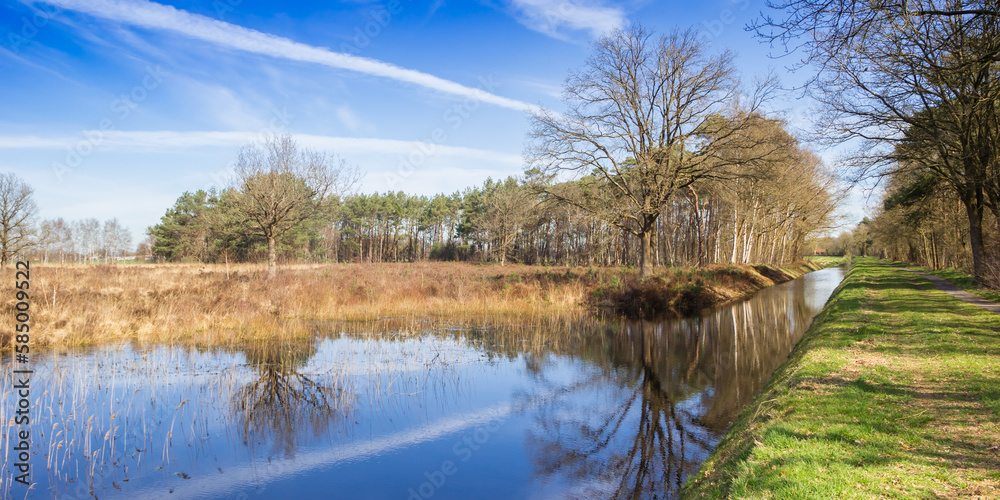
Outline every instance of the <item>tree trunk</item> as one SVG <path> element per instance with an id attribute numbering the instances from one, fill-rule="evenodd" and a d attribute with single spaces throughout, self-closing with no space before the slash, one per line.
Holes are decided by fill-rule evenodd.
<path id="1" fill-rule="evenodd" d="M 694 212 L 696 225 L 697 251 L 697 263 L 698 267 L 704 267 L 704 254 L 703 231 L 701 213 L 700 199 L 698 194 L 692 186 L 689 186 L 690 192 L 692 193 L 694 202 Z"/>
<path id="2" fill-rule="evenodd" d="M 741 227 L 741 224 L 737 217 L 737 211 L 734 207 L 733 214 L 732 251 L 729 263 L 734 265 L 736 262 L 738 244 L 740 239 L 740 235 L 739 231 Z"/>
<path id="3" fill-rule="evenodd" d="M 640 248 L 640 280 L 648 277 L 652 275 L 653 266 L 652 255 L 652 237 L 656 227 L 657 213 L 644 215 L 640 237 L 641 241 Z"/>
<path id="4" fill-rule="evenodd" d="M 936 270 L 941 269 L 937 264 L 938 261 L 937 256 L 937 236 L 932 230 L 931 235 L 931 254 L 934 259 L 934 266 L 932 269 Z"/>
<path id="5" fill-rule="evenodd" d="M 640 279 L 644 279 L 648 277 L 652 274 L 651 249 L 651 235 L 649 231 L 644 231 L 640 234 L 641 240 L 640 267 Z"/>
<path id="6" fill-rule="evenodd" d="M 276 277 L 276 245 L 274 236 L 270 235 L 268 238 L 268 275 L 270 279 Z"/>
<path id="7" fill-rule="evenodd" d="M 973 199 L 966 202 L 967 211 L 970 227 L 970 242 L 973 259 L 973 266 L 974 284 L 981 285 L 985 282 L 986 274 L 984 259 L 984 248 L 982 223 L 983 215 L 982 203 L 976 203 L 977 199 Z"/>

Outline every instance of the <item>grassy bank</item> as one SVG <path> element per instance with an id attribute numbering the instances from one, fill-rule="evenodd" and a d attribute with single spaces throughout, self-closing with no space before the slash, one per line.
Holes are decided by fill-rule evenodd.
<path id="1" fill-rule="evenodd" d="M 872 259 L 856 259 L 853 269 L 787 361 L 774 375 L 764 391 L 742 414 L 696 476 L 690 478 L 683 491 L 684 498 L 998 498 L 1000 490 L 1000 316 L 940 293 L 923 279 Z"/>
<path id="2" fill-rule="evenodd" d="M 825 267 L 839 265 L 850 261 L 850 257 L 844 256 L 806 256 L 803 260 Z"/>
<path id="3" fill-rule="evenodd" d="M 820 267 L 803 262 L 786 268 L 763 266 L 715 266 L 702 269 L 680 268 L 659 269 L 657 277 L 639 283 L 634 270 L 619 268 L 585 268 L 477 265 L 461 263 L 417 263 L 409 264 L 335 264 L 283 266 L 277 278 L 268 281 L 262 266 L 246 265 L 233 266 L 185 264 L 95 266 L 32 264 L 31 283 L 31 339 L 34 347 L 80 345 L 125 341 L 218 344 L 310 335 L 316 322 L 410 316 L 501 317 L 507 321 L 518 317 L 586 312 L 606 307 L 627 313 L 653 310 L 686 312 L 742 297 L 762 288 Z M 0 347 L 9 348 L 13 329 L 10 322 L 0 329 Z M 16 302 L 11 292 L 5 304 L 7 316 L 13 318 Z M 1 279 L 12 284 L 14 271 L 8 267 Z"/>
<path id="4" fill-rule="evenodd" d="M 958 269 L 952 268 L 941 270 L 933 270 L 904 263 L 894 263 L 896 265 L 919 271 L 940 277 L 947 280 L 969 292 L 992 301 L 1000 302 L 1000 290 L 993 289 L 982 286 L 978 286 L 973 284 L 974 279 L 972 275 Z"/>

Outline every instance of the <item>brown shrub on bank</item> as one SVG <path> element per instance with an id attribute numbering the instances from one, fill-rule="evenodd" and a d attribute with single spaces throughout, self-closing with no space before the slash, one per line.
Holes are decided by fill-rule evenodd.
<path id="1" fill-rule="evenodd" d="M 671 272 L 640 281 L 634 277 L 627 279 L 620 290 L 606 290 L 595 292 L 594 296 L 604 298 L 603 305 L 630 317 L 685 316 L 692 315 L 711 307 L 745 297 L 762 288 L 791 280 L 804 273 L 818 268 L 811 263 L 798 263 L 790 270 L 772 266 L 716 265 L 698 269 L 678 268 Z"/>

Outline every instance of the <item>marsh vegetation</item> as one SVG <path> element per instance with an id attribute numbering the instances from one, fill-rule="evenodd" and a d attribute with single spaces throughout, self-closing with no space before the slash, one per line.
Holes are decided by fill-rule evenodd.
<path id="1" fill-rule="evenodd" d="M 819 268 L 819 264 L 801 263 L 786 267 L 737 265 L 659 269 L 655 278 L 640 282 L 635 271 L 627 268 L 509 266 L 501 267 L 460 263 L 286 265 L 276 277 L 268 278 L 268 269 L 256 264 L 58 265 L 33 265 L 32 341 L 35 347 L 85 345 L 131 341 L 146 343 L 182 343 L 196 345 L 226 345 L 251 340 L 311 338 L 318 323 L 337 320 L 365 320 L 405 316 L 465 318 L 536 318 L 551 314 L 576 313 L 640 316 L 694 314 L 703 308 L 745 297 L 762 288 Z M 13 328 L 0 330 L 0 345 L 10 350 Z"/>

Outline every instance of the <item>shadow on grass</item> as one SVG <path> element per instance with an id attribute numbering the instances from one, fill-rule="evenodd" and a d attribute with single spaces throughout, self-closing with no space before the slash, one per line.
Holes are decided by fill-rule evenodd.
<path id="1" fill-rule="evenodd" d="M 972 399 L 969 394 L 960 390 L 949 391 L 937 390 L 928 392 L 909 389 L 904 385 L 881 383 L 861 379 L 846 383 L 842 380 L 832 380 L 842 388 L 823 400 L 822 405 L 827 415 L 838 415 L 839 421 L 826 421 L 829 427 L 819 432 L 808 432 L 790 429 L 779 425 L 771 427 L 764 433 L 763 440 L 773 446 L 783 447 L 792 442 L 798 443 L 793 447 L 802 452 L 786 459 L 772 460 L 763 468 L 756 471 L 770 474 L 773 466 L 788 465 L 791 459 L 798 465 L 816 452 L 817 448 L 804 451 L 808 447 L 817 446 L 824 458 L 816 463 L 828 467 L 836 463 L 854 467 L 887 466 L 918 463 L 928 466 L 939 466 L 943 461 L 988 470 L 1000 471 L 1000 456 L 987 450 L 967 435 L 944 435 L 936 428 L 926 426 L 935 420 L 931 417 L 923 419 L 909 411 L 914 408 L 906 401 L 917 399 L 923 400 L 937 412 L 951 412 L 957 408 L 949 403 Z M 878 404 L 880 408 L 873 412 L 866 411 L 865 406 Z M 905 449 L 899 445 L 904 442 L 920 444 Z M 981 395 L 997 395 L 997 390 L 986 390 Z"/>
<path id="2" fill-rule="evenodd" d="M 846 341 L 880 340 L 884 337 L 891 342 L 880 342 L 870 348 L 876 352 L 909 353 L 915 355 L 941 354 L 984 355 L 1000 355 L 1000 316 L 980 309 L 939 291 L 930 283 L 909 275 L 906 271 L 885 267 L 864 268 L 869 274 L 865 279 L 851 281 L 843 286 L 837 312 L 849 318 L 851 314 L 856 315 L 851 327 L 829 329 L 826 341 L 841 347 Z M 892 317 L 889 323 L 865 316 L 864 311 Z M 878 327 L 868 328 L 868 323 L 880 323 Z"/>

